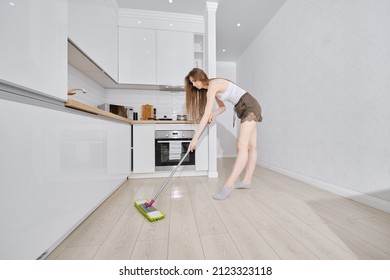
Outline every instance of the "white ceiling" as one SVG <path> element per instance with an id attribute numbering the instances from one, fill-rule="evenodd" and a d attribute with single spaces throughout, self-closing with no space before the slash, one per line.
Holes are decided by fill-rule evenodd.
<path id="1" fill-rule="evenodd" d="M 210 0 L 210 2 L 219 2 L 216 16 L 217 50 L 217 61 L 236 61 L 257 35 L 267 24 L 285 3 L 288 0 Z M 204 15 L 205 6 L 206 0 L 173 0 L 172 5 L 166 0 L 117 0 L 118 4 L 120 8 L 138 9 L 199 15 Z M 238 22 L 241 26 L 237 27 Z M 227 51 L 222 52 L 223 48 Z"/>

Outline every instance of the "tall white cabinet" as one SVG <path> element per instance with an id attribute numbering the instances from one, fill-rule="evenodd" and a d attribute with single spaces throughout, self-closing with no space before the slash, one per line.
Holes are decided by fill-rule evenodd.
<path id="1" fill-rule="evenodd" d="M 27 1 L 0 1 L 0 79 L 7 83 L 17 85 L 57 99 L 64 100 L 67 98 L 67 41 L 68 1 L 64 0 L 31 0 Z"/>

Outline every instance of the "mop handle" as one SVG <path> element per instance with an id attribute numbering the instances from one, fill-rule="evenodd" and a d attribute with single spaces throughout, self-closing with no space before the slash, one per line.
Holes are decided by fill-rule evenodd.
<path id="1" fill-rule="evenodd" d="M 151 201 L 150 202 L 150 203 L 154 203 L 154 202 L 160 194 L 167 184 L 172 177 L 176 172 L 177 170 L 188 155 L 190 151 L 189 148 L 186 153 L 182 158 L 178 164 L 173 170 L 169 176 L 167 178 L 164 183 L 159 190 L 155 195 Z"/>
<path id="2" fill-rule="evenodd" d="M 145 205 L 147 207 L 148 207 L 152 206 L 155 201 L 160 194 L 163 190 L 169 181 L 176 172 L 177 170 L 180 166 L 184 160 L 188 155 L 190 151 L 190 149 L 188 148 L 186 153 L 182 158 L 178 164 L 173 170 L 169 176 L 167 178 L 164 183 L 160 188 L 153 198 L 150 202 L 146 202 Z M 202 131 L 199 137 L 202 135 L 206 127 L 207 126 L 205 126 Z"/>

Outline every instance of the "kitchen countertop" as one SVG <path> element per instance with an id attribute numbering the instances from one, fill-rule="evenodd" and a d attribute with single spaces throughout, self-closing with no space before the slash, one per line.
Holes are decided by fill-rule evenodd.
<path id="1" fill-rule="evenodd" d="M 131 124 L 154 124 L 152 123 L 161 124 L 194 124 L 197 122 L 191 120 L 187 121 L 165 120 L 131 120 L 120 116 L 89 105 L 70 99 L 67 99 L 69 100 L 65 102 L 65 106 L 71 108 L 84 111 L 90 113 L 97 115 L 101 115 L 110 118 L 121 121 Z"/>

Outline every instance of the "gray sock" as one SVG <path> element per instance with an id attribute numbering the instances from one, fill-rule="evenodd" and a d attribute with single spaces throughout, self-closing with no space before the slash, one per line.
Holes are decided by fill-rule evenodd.
<path id="1" fill-rule="evenodd" d="M 240 181 L 236 183 L 235 186 L 236 189 L 247 189 L 251 188 L 251 185 L 249 184 L 244 183 Z"/>
<path id="2" fill-rule="evenodd" d="M 229 188 L 224 186 L 224 187 L 221 188 L 218 193 L 214 194 L 213 197 L 214 199 L 219 200 L 223 200 L 227 198 L 234 189 L 235 188 Z"/>

